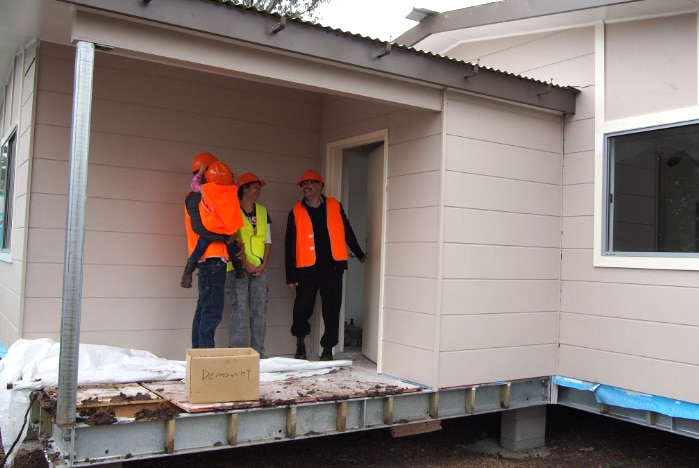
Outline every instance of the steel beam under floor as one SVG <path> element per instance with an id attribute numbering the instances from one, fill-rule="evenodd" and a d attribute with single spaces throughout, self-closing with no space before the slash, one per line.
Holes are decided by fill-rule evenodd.
<path id="1" fill-rule="evenodd" d="M 402 394 L 294 404 L 196 413 L 181 413 L 171 419 L 137 420 L 130 418 L 121 418 L 113 424 L 96 426 L 79 423 L 68 429 L 58 428 L 45 411 L 36 411 L 33 423 L 45 445 L 53 466 L 81 466 L 117 463 L 124 461 L 217 450 L 381 428 L 394 428 L 444 419 L 548 404 L 550 400 L 550 381 L 547 376 L 523 381 L 506 382 L 436 391 L 428 390 Z"/>
<path id="2" fill-rule="evenodd" d="M 606 416 L 681 435 L 699 439 L 699 420 L 695 420 L 670 416 L 646 410 L 626 408 L 597 402 L 594 393 L 590 391 L 561 386 L 556 386 L 557 394 L 557 404 Z"/>

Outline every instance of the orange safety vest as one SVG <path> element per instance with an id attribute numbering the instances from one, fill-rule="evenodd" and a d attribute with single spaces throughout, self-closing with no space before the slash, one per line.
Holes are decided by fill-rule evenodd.
<path id="1" fill-rule="evenodd" d="M 237 194 L 238 190 L 235 185 L 221 185 L 213 183 L 206 183 L 201 186 L 202 201 L 200 203 L 200 214 L 204 227 L 208 230 L 220 234 L 235 234 L 244 224 L 243 218 Z"/>
<path id="2" fill-rule="evenodd" d="M 301 201 L 294 206 L 294 216 L 296 228 L 296 268 L 313 266 L 316 260 L 314 236 L 312 223 L 308 212 Z M 335 198 L 326 198 L 325 202 L 327 209 L 327 221 L 333 259 L 337 261 L 347 260 L 348 256 L 345 238 L 345 231 L 341 213 L 340 204 Z"/>
<path id="3" fill-rule="evenodd" d="M 200 259 L 205 259 L 211 257 L 219 257 L 228 261 L 229 259 L 226 243 L 222 242 L 211 242 L 210 244 Z M 196 246 L 199 236 L 192 230 L 190 217 L 187 210 L 186 203 L 184 209 L 185 221 L 188 249 L 188 254 L 191 255 Z"/>

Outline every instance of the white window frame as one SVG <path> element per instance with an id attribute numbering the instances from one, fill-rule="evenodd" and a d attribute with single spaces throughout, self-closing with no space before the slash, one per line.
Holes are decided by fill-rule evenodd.
<path id="1" fill-rule="evenodd" d="M 595 31 L 595 131 L 594 156 L 595 160 L 594 179 L 594 198 L 593 267 L 600 267 L 668 270 L 699 270 L 699 258 L 683 256 L 642 256 L 621 254 L 605 255 L 603 249 L 603 236 L 607 236 L 605 222 L 607 198 L 605 192 L 608 188 L 606 175 L 605 135 L 618 134 L 644 128 L 652 128 L 699 120 L 699 105 L 685 108 L 610 121 L 606 121 L 605 112 L 605 59 L 604 24 L 596 24 Z"/>
<path id="2" fill-rule="evenodd" d="M 2 140 L 0 147 L 3 151 L 0 155 L 0 164 L 5 156 L 5 147 L 9 148 L 11 142 L 12 143 L 10 153 L 8 155 L 7 172 L 5 184 L 5 192 L 4 209 L 0 221 L 0 225 L 2 225 L 2 233 L 0 236 L 0 261 L 10 262 L 11 258 L 10 251 L 12 239 L 13 201 L 13 196 L 15 168 L 17 153 L 17 127 L 14 127 Z"/>

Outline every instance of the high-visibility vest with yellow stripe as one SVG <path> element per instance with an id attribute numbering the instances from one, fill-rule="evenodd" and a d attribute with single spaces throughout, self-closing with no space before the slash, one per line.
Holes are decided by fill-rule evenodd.
<path id="1" fill-rule="evenodd" d="M 310 217 L 303 203 L 297 203 L 294 207 L 294 216 L 296 228 L 296 268 L 308 267 L 314 265 L 316 261 L 315 245 L 313 227 Z M 347 260 L 348 256 L 345 238 L 345 231 L 341 213 L 340 203 L 335 198 L 326 198 L 325 201 L 327 212 L 327 222 L 333 259 L 337 261 Z"/>

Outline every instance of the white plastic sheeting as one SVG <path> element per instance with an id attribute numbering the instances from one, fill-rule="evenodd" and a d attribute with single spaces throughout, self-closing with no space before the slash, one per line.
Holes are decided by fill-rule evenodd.
<path id="1" fill-rule="evenodd" d="M 23 427 L 30 402 L 31 391 L 47 387 L 55 387 L 58 383 L 58 376 L 60 344 L 50 339 L 24 340 L 17 340 L 7 351 L 7 355 L 0 361 L 0 429 L 2 433 L 3 446 L 6 454 L 19 435 L 22 441 L 26 435 L 27 427 Z M 81 344 L 79 350 L 78 386 L 171 380 L 184 380 L 186 370 L 185 361 L 167 360 L 145 351 L 99 345 Z M 260 381 L 276 381 L 294 377 L 303 377 L 328 373 L 335 368 L 352 366 L 352 362 L 347 360 L 323 361 L 309 361 L 286 358 L 269 358 L 260 361 Z M 6 462 L 9 466 L 12 462 L 14 453 L 10 453 Z"/>

